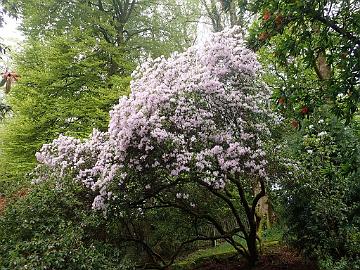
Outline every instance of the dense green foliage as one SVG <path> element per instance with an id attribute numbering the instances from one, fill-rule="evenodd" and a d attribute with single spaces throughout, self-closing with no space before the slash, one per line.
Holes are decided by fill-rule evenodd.
<path id="1" fill-rule="evenodd" d="M 327 118 L 311 118 L 305 122 L 302 130 L 291 139 L 292 146 L 289 154 L 298 162 L 299 170 L 294 172 L 294 177 L 284 182 L 281 198 L 284 202 L 286 221 L 288 225 L 287 239 L 297 247 L 305 251 L 308 256 L 317 258 L 324 269 L 360 269 L 360 259 L 358 255 L 358 248 L 360 244 L 360 222 L 359 215 L 360 211 L 359 182 L 360 169 L 359 127 L 355 125 L 344 127 L 344 125 L 329 114 Z"/>
<path id="2" fill-rule="evenodd" d="M 276 90 L 275 97 L 278 103 L 287 114 L 294 117 L 298 120 L 314 111 L 318 107 L 328 103 L 334 114 L 350 123 L 352 117 L 358 109 L 360 98 L 359 80 L 360 68 L 360 27 L 358 23 L 360 16 L 360 7 L 356 1 L 329 1 L 253 1 L 251 8 L 259 14 L 250 32 L 249 45 L 255 49 L 263 48 L 267 56 L 272 56 L 266 58 L 271 64 L 266 64 L 277 78 L 272 84 Z"/>
<path id="3" fill-rule="evenodd" d="M 50 44 L 44 45 L 36 41 L 32 41 L 24 48 L 24 52 L 17 58 L 18 71 L 23 77 L 12 90 L 11 94 L 7 99 L 11 105 L 14 116 L 6 118 L 1 125 L 0 130 L 2 141 L 1 150 L 2 148 L 1 162 L 8 166 L 0 168 L 0 175 L 7 175 L 0 177 L 8 180 L 13 179 L 32 168 L 35 160 L 35 154 L 42 144 L 59 134 L 75 134 L 81 138 L 95 128 L 104 129 L 107 125 L 109 111 L 120 95 L 126 94 L 129 81 L 128 77 L 111 76 L 106 80 L 102 79 L 103 74 L 101 70 L 104 63 L 96 54 L 91 52 L 94 43 L 87 39 L 83 40 L 77 39 L 77 47 L 71 47 L 66 36 L 53 39 Z M 116 86 L 108 86 L 116 82 Z"/>
<path id="4" fill-rule="evenodd" d="M 358 269 L 360 264 L 358 255 L 359 249 L 359 198 L 357 194 L 359 189 L 359 127 L 355 119 L 359 106 L 359 76 L 360 64 L 359 60 L 360 28 L 357 22 L 360 12 L 360 6 L 354 1 L 253 1 L 251 9 L 257 12 L 257 18 L 250 30 L 249 45 L 258 50 L 265 67 L 268 71 L 266 77 L 268 82 L 274 89 L 274 108 L 285 116 L 287 125 L 293 129 L 283 145 L 286 157 L 290 158 L 300 166 L 302 174 L 296 174 L 287 181 L 279 195 L 284 202 L 284 216 L 289 229 L 288 237 L 296 247 L 305 251 L 310 256 L 318 259 L 322 269 Z"/>
<path id="5" fill-rule="evenodd" d="M 5 211 L 0 217 L 0 269 L 126 269 L 126 263 L 120 263 L 124 258 L 119 248 L 98 239 L 99 235 L 97 229 L 104 225 L 103 217 L 89 208 L 89 200 L 83 196 L 82 187 L 76 185 L 71 181 L 62 187 L 55 187 L 53 181 L 38 186 L 31 191 L 22 190 L 24 197 L 10 199 L 9 204 Z M 17 196 L 22 195 L 18 192 Z"/>

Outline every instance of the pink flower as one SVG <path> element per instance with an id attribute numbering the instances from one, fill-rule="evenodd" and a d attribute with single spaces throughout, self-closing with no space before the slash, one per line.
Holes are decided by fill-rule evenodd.
<path id="1" fill-rule="evenodd" d="M 62 136 L 42 148 L 36 155 L 37 160 L 53 173 L 69 174 L 89 188 L 98 193 L 93 203 L 94 209 L 105 209 L 111 194 L 119 192 L 118 187 L 122 188 L 140 185 L 145 190 L 154 184 L 140 180 L 149 173 L 154 177 L 155 184 L 161 181 L 170 181 L 186 175 L 203 175 L 205 183 L 217 189 L 222 189 L 228 184 L 226 176 L 236 173 L 256 174 L 260 177 L 266 177 L 266 156 L 262 146 L 263 135 L 269 133 L 269 123 L 274 117 L 267 105 L 271 92 L 259 82 L 258 74 L 260 66 L 254 53 L 242 46 L 242 42 L 238 35 L 238 28 L 217 33 L 201 48 L 192 47 L 183 53 L 175 54 L 168 59 L 161 57 L 144 63 L 133 73 L 130 96 L 120 98 L 119 102 L 110 113 L 110 121 L 108 131 L 104 133 L 95 130 L 88 140 L 82 141 L 74 138 Z M 185 199 L 189 196 L 182 194 L 181 198 Z"/>

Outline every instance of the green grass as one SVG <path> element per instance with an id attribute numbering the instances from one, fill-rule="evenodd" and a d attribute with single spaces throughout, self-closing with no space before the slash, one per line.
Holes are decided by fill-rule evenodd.
<path id="1" fill-rule="evenodd" d="M 193 269 L 198 266 L 208 261 L 217 260 L 224 260 L 237 254 L 236 250 L 229 244 L 225 242 L 218 245 L 219 246 L 203 249 L 201 249 L 196 251 L 185 258 L 178 260 L 171 268 L 171 270 L 188 270 Z"/>
<path id="2" fill-rule="evenodd" d="M 261 237 L 263 244 L 266 245 L 273 242 L 279 242 L 283 237 L 284 233 L 284 229 L 279 226 L 274 226 L 269 229 L 263 231 Z"/>
<path id="3" fill-rule="evenodd" d="M 188 270 L 193 269 L 197 267 L 206 262 L 217 261 L 223 261 L 231 258 L 237 255 L 236 249 L 226 242 L 222 242 L 218 246 L 209 248 L 201 249 L 194 252 L 184 258 L 178 259 L 170 269 L 173 270 Z M 283 229 L 279 227 L 275 226 L 267 230 L 263 231 L 262 236 L 262 249 L 276 245 L 281 241 L 283 234 Z"/>

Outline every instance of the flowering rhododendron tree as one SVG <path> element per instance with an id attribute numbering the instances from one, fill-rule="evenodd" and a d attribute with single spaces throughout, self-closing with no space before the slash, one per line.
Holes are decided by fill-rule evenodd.
<path id="1" fill-rule="evenodd" d="M 265 186 L 269 176 L 267 168 L 268 162 L 264 148 L 265 139 L 270 136 L 269 128 L 276 120 L 267 105 L 270 93 L 259 79 L 260 68 L 254 53 L 244 47 L 238 34 L 240 29 L 234 28 L 213 35 L 202 47 L 192 47 L 183 53 L 175 54 L 168 59 L 160 58 L 146 62 L 134 72 L 130 95 L 121 99 L 111 112 L 111 118 L 108 131 L 104 133 L 96 131 L 85 141 L 63 136 L 42 148 L 36 157 L 40 163 L 39 169 L 44 168 L 38 180 L 44 179 L 51 174 L 59 176 L 71 175 L 95 193 L 93 208 L 124 216 L 125 210 L 132 209 L 140 216 L 146 214 L 147 209 L 167 207 L 177 209 L 188 215 L 213 226 L 215 233 L 211 235 L 197 234 L 187 241 L 224 239 L 235 247 L 238 252 L 253 262 L 257 261 L 256 233 L 257 229 L 256 208 L 259 201 L 265 194 Z M 225 225 L 224 214 L 233 221 L 231 226 Z M 245 239 L 246 247 L 241 243 L 240 238 Z"/>

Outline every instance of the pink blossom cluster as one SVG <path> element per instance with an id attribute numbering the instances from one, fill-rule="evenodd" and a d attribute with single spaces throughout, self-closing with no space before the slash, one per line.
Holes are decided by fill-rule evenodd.
<path id="1" fill-rule="evenodd" d="M 144 192 L 160 182 L 169 182 L 195 174 L 203 183 L 216 189 L 221 189 L 225 187 L 230 177 L 236 174 L 246 178 L 266 177 L 266 155 L 262 145 L 265 137 L 270 135 L 269 126 L 276 120 L 268 106 L 270 92 L 259 80 L 260 66 L 254 53 L 243 46 L 237 27 L 213 34 L 211 39 L 200 48 L 191 46 L 185 53 L 173 54 L 168 60 L 163 57 L 143 63 L 133 74 L 131 85 L 131 94 L 127 97 L 123 97 L 110 113 L 111 118 L 108 131 L 104 134 L 96 130 L 89 139 L 84 141 L 63 136 L 44 146 L 37 155 L 38 161 L 49 170 L 61 176 L 67 173 L 98 193 L 92 206 L 97 209 L 103 209 L 110 200 L 135 185 L 143 186 Z M 150 174 L 162 177 L 145 177 Z"/>

